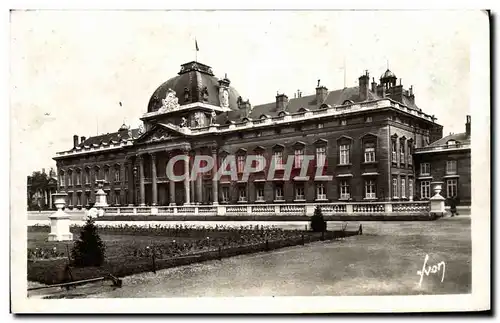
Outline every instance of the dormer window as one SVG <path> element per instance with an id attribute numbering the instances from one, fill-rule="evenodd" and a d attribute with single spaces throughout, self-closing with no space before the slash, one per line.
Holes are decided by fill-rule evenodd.
<path id="1" fill-rule="evenodd" d="M 347 120 L 346 119 L 342 119 L 340 124 L 342 125 L 340 126 L 344 126 L 347 125 Z"/>
<path id="2" fill-rule="evenodd" d="M 457 144 L 458 143 L 454 140 L 449 140 L 447 143 L 447 144 L 449 147 L 452 146 L 456 146 Z"/>

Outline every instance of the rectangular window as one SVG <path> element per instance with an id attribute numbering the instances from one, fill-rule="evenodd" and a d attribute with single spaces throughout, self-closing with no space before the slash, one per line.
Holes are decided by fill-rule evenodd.
<path id="1" fill-rule="evenodd" d="M 69 193 L 68 196 L 68 204 L 69 206 L 73 206 L 73 193 Z"/>
<path id="2" fill-rule="evenodd" d="M 256 188 L 256 201 L 264 201 L 264 187 L 262 185 L 258 185 Z"/>
<path id="3" fill-rule="evenodd" d="M 348 181 L 344 180 L 340 182 L 340 199 L 349 199 L 350 197 L 350 190 Z"/>
<path id="4" fill-rule="evenodd" d="M 106 168 L 104 171 L 104 180 L 107 182 L 109 182 L 109 168 Z"/>
<path id="5" fill-rule="evenodd" d="M 401 141 L 400 144 L 400 161 L 403 165 L 404 164 L 406 159 L 405 156 L 405 145 L 404 141 Z"/>
<path id="6" fill-rule="evenodd" d="M 316 186 L 316 198 L 319 200 L 325 200 L 327 199 L 326 195 L 325 184 L 323 183 L 317 183 Z"/>
<path id="7" fill-rule="evenodd" d="M 365 183 L 365 198 L 370 199 L 375 199 L 376 197 L 376 189 L 375 180 L 366 180 Z"/>
<path id="8" fill-rule="evenodd" d="M 112 203 L 111 202 L 110 191 L 108 190 L 105 191 L 106 195 L 106 202 L 108 205 Z"/>
<path id="9" fill-rule="evenodd" d="M 421 163 L 420 166 L 420 175 L 430 175 L 430 163 Z"/>
<path id="10" fill-rule="evenodd" d="M 229 188 L 227 187 L 222 187 L 222 194 L 221 199 L 222 197 L 222 202 L 229 202 Z"/>
<path id="11" fill-rule="evenodd" d="M 419 184 L 421 184 L 421 199 L 429 199 L 430 197 L 430 181 L 423 181 Z"/>
<path id="12" fill-rule="evenodd" d="M 283 187 L 283 185 L 281 184 L 277 184 L 275 187 L 275 199 L 278 200 L 284 200 Z"/>
<path id="13" fill-rule="evenodd" d="M 365 163 L 374 162 L 375 162 L 375 145 L 372 143 L 367 143 L 366 145 L 365 143 L 364 159 Z"/>
<path id="14" fill-rule="evenodd" d="M 295 191 L 295 199 L 298 200 L 305 200 L 305 192 L 303 184 L 296 184 Z"/>
<path id="15" fill-rule="evenodd" d="M 398 181 L 396 177 L 395 176 L 392 180 L 393 197 L 396 198 L 398 198 Z"/>
<path id="16" fill-rule="evenodd" d="M 237 156 L 237 169 L 238 173 L 243 173 L 245 164 L 245 157 L 244 155 L 241 155 Z"/>
<path id="17" fill-rule="evenodd" d="M 73 181 L 72 180 L 73 174 L 74 173 L 70 172 L 68 174 L 68 186 L 72 186 L 73 185 Z"/>
<path id="18" fill-rule="evenodd" d="M 392 157 L 392 161 L 393 163 L 397 163 L 397 152 L 396 141 L 393 140 L 392 143 L 392 148 L 391 152 L 392 151 L 391 155 Z"/>
<path id="19" fill-rule="evenodd" d="M 412 165 L 413 158 L 412 153 L 412 146 L 411 142 L 408 142 L 408 146 L 407 153 L 408 151 L 407 157 L 407 161 L 408 165 Z"/>
<path id="20" fill-rule="evenodd" d="M 76 173 L 76 185 L 81 185 L 81 173 L 80 171 Z"/>
<path id="21" fill-rule="evenodd" d="M 302 149 L 295 149 L 294 158 L 294 163 L 296 168 L 301 168 L 304 156 L 304 150 Z"/>
<path id="22" fill-rule="evenodd" d="M 246 187 L 242 187 L 244 186 L 240 187 L 239 188 L 238 193 L 239 191 L 238 200 L 240 202 L 246 202 L 247 200 L 247 194 Z"/>
<path id="23" fill-rule="evenodd" d="M 450 161 L 446 161 L 446 174 L 448 175 L 453 174 L 457 174 L 457 161 L 455 160 L 448 160 Z"/>
<path id="24" fill-rule="evenodd" d="M 411 199 L 413 196 L 413 180 L 414 179 L 410 178 L 408 180 L 408 195 Z"/>
<path id="25" fill-rule="evenodd" d="M 326 147 L 322 146 L 323 147 L 317 147 L 316 150 L 316 162 L 317 166 L 321 166 L 320 167 L 325 165 L 326 155 Z"/>
<path id="26" fill-rule="evenodd" d="M 81 206 L 82 204 L 81 197 L 81 193 L 77 193 L 77 206 Z"/>
<path id="27" fill-rule="evenodd" d="M 401 197 L 404 198 L 406 197 L 406 179 L 402 178 L 401 179 Z"/>
<path id="28" fill-rule="evenodd" d="M 124 178 L 126 182 L 128 181 L 129 171 L 129 169 L 127 165 L 124 170 L 125 178 Z"/>
<path id="29" fill-rule="evenodd" d="M 120 182 L 120 169 L 115 169 L 114 176 L 115 174 L 115 182 Z"/>
<path id="30" fill-rule="evenodd" d="M 90 199 L 90 192 L 86 192 L 85 195 L 85 199 L 87 207 L 89 205 L 90 205 L 91 200 Z"/>
<path id="31" fill-rule="evenodd" d="M 65 186 L 65 175 L 63 172 L 60 176 L 60 186 L 63 187 Z"/>
<path id="32" fill-rule="evenodd" d="M 446 181 L 447 191 L 447 198 L 457 197 L 457 180 L 455 179 L 449 179 Z"/>
<path id="33" fill-rule="evenodd" d="M 349 164 L 350 150 L 350 145 L 344 144 L 345 145 L 340 145 L 340 164 L 343 165 Z"/>
<path id="34" fill-rule="evenodd" d="M 281 151 L 275 151 L 273 155 L 275 165 L 275 169 L 283 169 L 283 152 Z"/>
<path id="35" fill-rule="evenodd" d="M 94 174 L 94 182 L 98 180 L 99 178 L 99 170 L 97 169 L 95 169 Z"/>
<path id="36" fill-rule="evenodd" d="M 120 203 L 120 192 L 119 190 L 115 190 L 114 194 L 115 198 L 114 204 L 117 205 L 121 204 Z"/>

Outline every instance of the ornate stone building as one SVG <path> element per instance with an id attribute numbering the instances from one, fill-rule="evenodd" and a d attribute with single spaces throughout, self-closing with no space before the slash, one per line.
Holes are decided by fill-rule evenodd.
<path id="1" fill-rule="evenodd" d="M 416 170 L 417 182 L 417 197 L 424 200 L 429 198 L 433 192 L 430 191 L 431 183 L 437 181 L 444 183 L 442 195 L 447 198 L 458 197 L 460 204 L 467 205 L 471 205 L 471 156 L 470 137 L 471 117 L 467 115 L 465 126 L 466 131 L 462 133 L 452 134 L 438 140 L 425 147 L 417 149 L 414 154 L 414 158 L 418 166 Z"/>
<path id="2" fill-rule="evenodd" d="M 232 87 L 227 75 L 221 79 L 216 78 L 210 67 L 198 62 L 190 62 L 182 65 L 179 74 L 162 84 L 153 93 L 142 119 L 143 126 L 135 130 L 123 125 L 116 132 L 87 138 L 74 136 L 71 150 L 58 153 L 56 157 L 60 190 L 67 192 L 69 205 L 75 207 L 85 206 L 95 200 L 96 179 L 106 180 L 104 188 L 110 205 L 148 205 L 234 203 L 284 203 L 325 201 L 384 201 L 410 199 L 415 195 L 415 172 L 413 152 L 442 137 L 442 128 L 433 116 L 427 114 L 417 107 L 412 87 L 405 89 L 390 70 L 383 73 L 378 83 L 370 79 L 368 72 L 360 76 L 358 86 L 330 91 L 318 80 L 314 94 L 305 96 L 298 92 L 291 98 L 280 92 L 272 103 L 253 106 Z M 214 170 L 191 180 L 173 181 L 166 177 L 166 166 L 169 159 L 180 154 L 213 156 L 219 167 L 226 156 L 235 155 L 239 175 L 237 179 L 224 176 L 219 182 L 213 179 Z M 248 181 L 242 178 L 242 168 L 247 155 L 255 155 L 276 163 L 276 176 L 270 179 L 266 176 L 268 169 L 250 175 Z M 315 156 L 307 171 L 308 178 L 299 174 L 305 155 Z M 191 161 L 176 162 L 174 170 L 176 174 L 182 174 L 190 165 Z M 291 178 L 282 177 L 287 159 L 292 162 Z M 323 174 L 316 175 L 316 167 L 323 167 Z"/>

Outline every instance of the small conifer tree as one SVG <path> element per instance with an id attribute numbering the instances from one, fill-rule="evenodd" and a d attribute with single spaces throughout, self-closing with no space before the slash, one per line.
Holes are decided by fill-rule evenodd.
<path id="1" fill-rule="evenodd" d="M 314 213 L 314 214 L 311 218 L 311 227 L 312 231 L 317 232 L 322 232 L 326 230 L 326 226 L 327 226 L 326 222 L 323 217 L 321 209 L 319 206 L 316 206 Z"/>
<path id="2" fill-rule="evenodd" d="M 97 227 L 94 223 L 94 219 L 88 218 L 85 225 L 80 233 L 80 238 L 76 241 L 72 250 L 72 255 L 73 265 L 77 267 L 100 266 L 103 264 L 105 256 L 105 246 L 97 231 Z"/>

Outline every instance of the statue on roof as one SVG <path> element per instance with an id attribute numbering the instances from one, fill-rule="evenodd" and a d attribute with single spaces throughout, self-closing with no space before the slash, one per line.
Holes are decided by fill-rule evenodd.
<path id="1" fill-rule="evenodd" d="M 139 126 L 138 131 L 138 135 L 140 135 L 144 133 L 145 132 L 144 127 L 142 124 L 140 125 Z"/>
<path id="2" fill-rule="evenodd" d="M 209 95 L 207 86 L 204 86 L 201 92 L 202 97 L 202 101 L 205 102 L 209 101 L 208 100 L 208 97 Z"/>
<path id="3" fill-rule="evenodd" d="M 162 99 L 162 105 L 158 111 L 161 112 L 166 112 L 174 110 L 178 108 L 179 106 L 178 99 L 176 96 L 176 92 L 169 88 L 166 94 L 165 99 Z"/>
<path id="4" fill-rule="evenodd" d="M 217 116 L 215 111 L 213 110 L 212 109 L 210 121 L 210 125 L 215 125 L 216 120 L 216 116 Z"/>
<path id="5" fill-rule="evenodd" d="M 184 116 L 183 118 L 182 116 L 181 121 L 179 125 L 179 127 L 184 128 L 182 127 L 186 127 L 187 123 L 187 120 Z"/>

